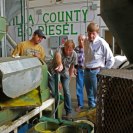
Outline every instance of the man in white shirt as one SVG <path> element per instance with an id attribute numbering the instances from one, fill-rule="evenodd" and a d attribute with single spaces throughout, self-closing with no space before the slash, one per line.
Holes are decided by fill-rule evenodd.
<path id="1" fill-rule="evenodd" d="M 89 108 L 92 108 L 96 106 L 96 102 L 97 84 L 97 75 L 100 71 L 102 69 L 109 69 L 113 66 L 114 62 L 114 58 L 111 50 L 108 43 L 102 38 L 100 37 L 98 33 L 99 33 L 99 27 L 96 23 L 92 22 L 88 25 L 87 30 L 88 34 L 88 38 L 87 41 L 84 45 L 85 59 L 85 69 L 84 73 L 85 87 L 87 92 L 88 102 Z"/>

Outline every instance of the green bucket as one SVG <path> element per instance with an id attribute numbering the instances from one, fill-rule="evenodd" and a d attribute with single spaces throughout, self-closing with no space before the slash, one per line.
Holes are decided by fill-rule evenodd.
<path id="1" fill-rule="evenodd" d="M 55 133 L 83 133 L 83 130 L 80 128 L 76 126 L 62 126 L 58 128 Z"/>
<path id="2" fill-rule="evenodd" d="M 59 126 L 58 124 L 51 122 L 41 122 L 37 124 L 36 124 L 34 128 L 35 128 L 35 132 L 36 131 L 39 133 L 54 133 Z"/>

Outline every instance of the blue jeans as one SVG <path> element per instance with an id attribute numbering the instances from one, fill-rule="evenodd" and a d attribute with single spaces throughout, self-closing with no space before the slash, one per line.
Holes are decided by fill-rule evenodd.
<path id="1" fill-rule="evenodd" d="M 68 114 L 72 112 L 72 107 L 71 98 L 70 91 L 69 87 L 70 79 L 69 75 L 65 74 L 61 74 L 63 75 L 60 75 L 60 80 L 62 84 L 64 95 L 64 104 L 66 112 L 66 114 Z M 52 92 L 53 98 L 55 94 L 55 82 L 54 75 L 50 76 L 49 75 L 48 85 L 50 89 Z"/>
<path id="2" fill-rule="evenodd" d="M 83 107 L 84 105 L 84 100 L 83 102 L 84 96 L 83 92 L 84 86 L 84 70 L 80 68 L 77 69 L 76 83 L 76 92 L 77 96 L 78 104 L 79 107 Z"/>
<path id="3" fill-rule="evenodd" d="M 94 70 L 85 70 L 84 75 L 85 86 L 87 94 L 88 99 L 88 103 L 89 107 L 95 107 L 96 105 L 96 100 L 97 86 L 98 81 L 97 80 L 97 74 L 99 73 L 100 69 L 101 68 Z"/>

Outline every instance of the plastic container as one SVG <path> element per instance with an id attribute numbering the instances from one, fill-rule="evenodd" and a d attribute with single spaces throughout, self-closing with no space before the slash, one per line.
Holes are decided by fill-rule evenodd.
<path id="1" fill-rule="evenodd" d="M 83 130 L 82 129 L 77 127 L 78 126 L 62 126 L 58 128 L 55 133 L 83 133 Z"/>
<path id="2" fill-rule="evenodd" d="M 94 125 L 91 121 L 85 120 L 76 120 L 78 121 L 74 121 L 80 124 L 79 128 L 80 127 L 82 127 L 83 133 L 87 133 L 85 132 L 90 133 L 94 133 Z"/>
<path id="3" fill-rule="evenodd" d="M 59 126 L 58 124 L 51 122 L 41 122 L 37 124 L 36 124 L 34 128 L 35 128 L 35 132 L 36 131 L 39 133 L 54 133 L 57 129 Z"/>
<path id="4" fill-rule="evenodd" d="M 18 128 L 18 133 L 26 133 L 31 127 L 32 129 L 32 124 L 25 124 L 21 126 Z"/>

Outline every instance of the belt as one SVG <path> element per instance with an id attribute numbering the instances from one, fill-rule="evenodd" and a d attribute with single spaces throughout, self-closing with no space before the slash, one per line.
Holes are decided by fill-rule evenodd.
<path id="1" fill-rule="evenodd" d="M 77 66 L 77 68 L 84 69 L 84 67 L 82 66 Z"/>
<path id="2" fill-rule="evenodd" d="M 101 67 L 97 67 L 93 68 L 85 68 L 85 70 L 96 70 L 100 68 Z"/>
<path id="3" fill-rule="evenodd" d="M 75 65 L 75 66 L 76 69 L 81 68 L 79 69 L 84 69 L 84 66 L 79 65 Z"/>

